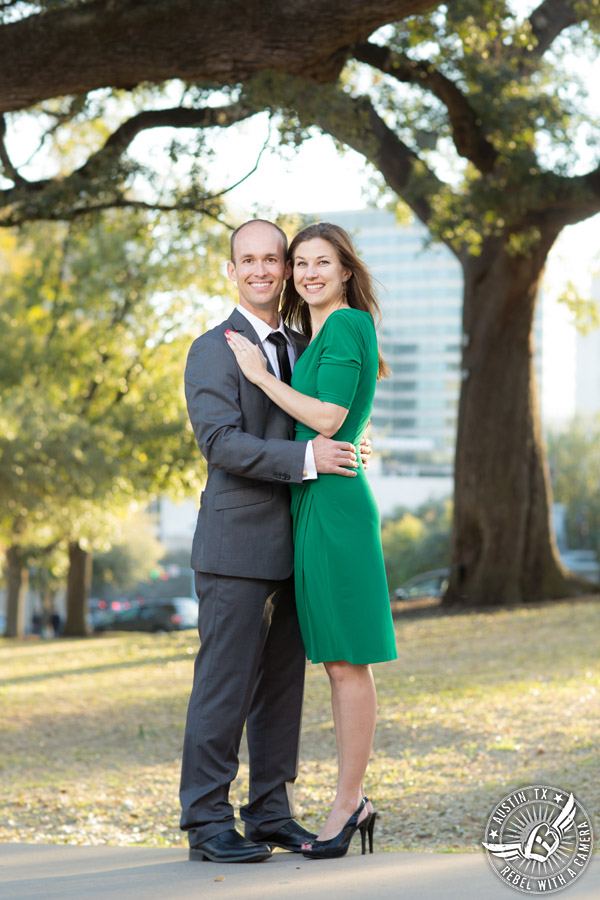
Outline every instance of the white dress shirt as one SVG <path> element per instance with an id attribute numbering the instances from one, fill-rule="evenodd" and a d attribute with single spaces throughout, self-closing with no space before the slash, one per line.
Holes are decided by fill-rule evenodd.
<path id="1" fill-rule="evenodd" d="M 276 346 L 266 338 L 275 331 L 280 332 L 286 339 L 288 355 L 292 372 L 295 364 L 295 350 L 286 333 L 281 318 L 277 329 L 273 329 L 261 319 L 239 304 L 237 309 L 250 323 L 259 337 L 263 349 L 270 364 L 277 378 L 281 380 L 281 375 L 277 358 Z M 312 441 L 308 441 L 305 456 L 303 476 L 303 480 L 311 480 L 318 478 Z"/>

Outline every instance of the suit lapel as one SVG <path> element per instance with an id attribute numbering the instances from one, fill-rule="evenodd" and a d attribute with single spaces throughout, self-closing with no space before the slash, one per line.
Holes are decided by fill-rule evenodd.
<path id="1" fill-rule="evenodd" d="M 265 352 L 261 341 L 258 335 L 248 319 L 235 308 L 229 318 L 228 322 L 234 330 L 244 335 L 249 340 L 260 348 L 267 361 L 267 368 L 270 374 L 276 375 L 273 368 Z"/>
<path id="2" fill-rule="evenodd" d="M 228 324 L 230 324 L 235 331 L 242 333 L 255 344 L 260 344 L 260 341 L 256 332 L 248 320 L 241 314 L 237 308 L 234 308 L 228 320 Z"/>

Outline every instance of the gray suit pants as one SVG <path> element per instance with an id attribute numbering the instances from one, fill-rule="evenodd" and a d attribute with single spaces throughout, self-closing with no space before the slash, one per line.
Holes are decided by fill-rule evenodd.
<path id="1" fill-rule="evenodd" d="M 292 577 L 283 582 L 221 576 L 196 572 L 196 589 L 199 599 L 199 630 L 201 646 L 196 659 L 184 741 L 180 797 L 182 807 L 181 828 L 187 831 L 190 845 L 195 845 L 234 825 L 234 812 L 228 798 L 229 788 L 238 771 L 238 752 L 245 722 L 249 752 L 250 774 L 248 803 L 240 810 L 241 817 L 257 836 L 270 834 L 294 816 L 293 783 L 297 775 L 301 715 L 305 667 L 305 655 L 296 614 Z"/>

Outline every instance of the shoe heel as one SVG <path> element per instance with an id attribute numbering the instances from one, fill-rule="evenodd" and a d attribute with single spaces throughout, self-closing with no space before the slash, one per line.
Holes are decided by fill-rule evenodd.
<path id="1" fill-rule="evenodd" d="M 372 854 L 373 852 L 373 848 L 374 838 L 373 840 L 375 821 L 377 816 L 377 812 L 373 812 L 370 817 L 367 828 L 368 835 L 369 841 L 369 853 Z"/>
<path id="2" fill-rule="evenodd" d="M 358 827 L 360 831 L 362 855 L 366 855 L 366 841 L 367 835 L 369 842 L 369 853 L 373 854 L 373 840 L 374 826 L 377 813 L 373 812 L 362 822 L 360 823 Z"/>

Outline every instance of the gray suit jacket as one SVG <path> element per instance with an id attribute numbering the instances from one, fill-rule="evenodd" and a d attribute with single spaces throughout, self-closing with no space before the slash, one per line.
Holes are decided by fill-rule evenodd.
<path id="1" fill-rule="evenodd" d="M 224 575 L 273 580 L 288 578 L 293 569 L 293 547 L 288 483 L 302 481 L 306 443 L 294 441 L 294 421 L 243 376 L 224 336 L 228 328 L 242 333 L 256 345 L 261 341 L 246 318 L 236 308 L 226 321 L 196 339 L 189 352 L 185 375 L 186 397 L 189 415 L 200 449 L 208 463 L 207 483 L 202 495 L 192 550 L 192 567 L 197 571 Z M 297 359 L 307 343 L 304 337 L 288 329 L 288 335 L 295 345 Z"/>

